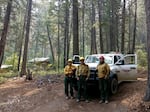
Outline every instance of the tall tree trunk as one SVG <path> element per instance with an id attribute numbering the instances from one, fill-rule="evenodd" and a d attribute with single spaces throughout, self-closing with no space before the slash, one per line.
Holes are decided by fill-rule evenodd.
<path id="1" fill-rule="evenodd" d="M 128 6 L 129 10 L 128 8 L 129 12 L 129 27 L 128 25 L 129 29 L 129 35 L 128 44 L 129 50 L 128 48 L 128 53 L 131 53 L 131 3 L 129 3 L 129 8 Z M 130 0 L 129 2 L 131 2 Z"/>
<path id="2" fill-rule="evenodd" d="M 19 50 L 18 55 L 18 62 L 17 69 L 19 72 L 20 68 L 21 60 L 22 50 L 22 46 L 24 38 L 25 29 L 26 25 L 26 19 L 27 13 L 28 3 L 27 1 L 25 15 L 24 16 L 24 20 L 22 32 L 19 34 L 21 35 L 20 38 Z"/>
<path id="3" fill-rule="evenodd" d="M 69 38 L 69 2 L 70 1 L 66 0 L 65 13 L 65 21 L 64 34 L 64 38 L 65 36 L 64 41 L 64 67 L 65 67 L 67 60 L 68 59 L 67 54 L 69 54 L 68 50 L 69 52 L 67 45 L 68 47 L 69 41 L 68 42 Z"/>
<path id="4" fill-rule="evenodd" d="M 69 50 L 70 46 L 71 36 L 72 32 L 71 34 L 71 27 L 70 30 L 68 33 L 69 37 L 68 35 L 67 44 L 67 54 L 66 52 L 67 56 L 67 60 L 69 58 L 70 48 Z M 70 35 L 69 33 L 70 31 Z"/>
<path id="5" fill-rule="evenodd" d="M 99 41 L 100 45 L 100 52 L 103 53 L 104 53 L 103 39 L 102 28 L 102 0 L 98 0 L 98 6 L 99 20 L 99 39 L 100 43 Z"/>
<path id="6" fill-rule="evenodd" d="M 43 49 L 44 47 L 43 52 L 43 56 L 46 57 L 47 56 L 46 47 L 47 46 L 46 42 L 42 43 L 44 44 Z"/>
<path id="7" fill-rule="evenodd" d="M 122 28 L 121 35 L 121 52 L 124 53 L 125 53 L 124 49 L 125 45 L 125 12 L 126 0 L 123 0 L 123 4 L 122 15 L 122 24 L 121 28 L 122 26 L 121 30 Z"/>
<path id="8" fill-rule="evenodd" d="M 150 32 L 150 0 L 145 0 L 145 5 L 146 15 L 147 29 L 147 47 L 148 57 L 147 55 L 148 59 L 147 57 L 148 63 L 148 77 L 147 86 L 146 93 L 144 99 L 146 101 L 150 101 L 150 60 L 149 62 L 150 58 L 150 34 L 149 36 Z"/>
<path id="9" fill-rule="evenodd" d="M 50 47 L 52 56 L 52 60 L 53 62 L 52 63 L 54 64 L 54 59 L 55 61 L 54 55 L 53 48 L 50 36 L 49 32 L 50 30 L 49 31 L 49 26 L 47 24 L 47 31 L 49 42 Z"/>
<path id="10" fill-rule="evenodd" d="M 16 52 L 17 48 L 17 43 L 19 42 L 15 41 L 13 42 L 14 44 L 14 48 L 13 57 L 13 61 L 12 66 L 13 64 L 13 70 L 15 70 L 16 69 L 15 64 L 15 58 L 16 54 L 17 50 Z"/>
<path id="11" fill-rule="evenodd" d="M 9 23 L 10 21 L 10 17 L 12 5 L 12 0 L 8 0 L 7 9 L 5 15 L 3 28 L 1 36 L 0 45 L 0 69 L 1 67 L 4 55 L 4 51 L 5 47 L 7 34 L 8 30 Z"/>
<path id="12" fill-rule="evenodd" d="M 119 0 L 120 1 L 116 0 L 115 1 L 114 5 L 115 3 L 114 8 L 115 8 L 114 15 L 115 16 L 114 19 L 114 30 L 115 28 L 114 37 L 114 41 L 115 39 L 114 43 L 115 45 L 114 50 L 117 52 L 121 51 L 120 50 L 119 43 L 119 39 L 120 35 L 119 37 L 120 30 L 119 26 L 120 20 L 119 15 L 120 17 L 120 5 L 121 1 Z"/>
<path id="13" fill-rule="evenodd" d="M 133 41 L 131 53 L 134 53 L 135 51 L 135 44 L 136 34 L 137 20 L 137 0 L 135 0 L 135 8 L 134 21 L 134 26 L 133 37 Z"/>
<path id="14" fill-rule="evenodd" d="M 23 59 L 21 71 L 20 76 L 26 75 L 26 68 L 27 60 L 28 48 L 29 36 L 30 32 L 30 28 L 31 16 L 32 4 L 32 0 L 28 0 L 28 12 L 27 19 L 26 32 L 25 38 L 24 49 Z"/>
<path id="15" fill-rule="evenodd" d="M 115 32 L 116 34 L 115 29 L 116 29 L 115 24 L 116 20 L 115 22 L 115 11 L 114 7 L 115 3 L 114 0 L 111 0 L 110 3 L 110 8 L 111 6 L 110 11 L 110 51 L 115 51 L 116 50 L 116 46 L 115 41 L 116 41 L 115 36 Z"/>
<path id="16" fill-rule="evenodd" d="M 44 57 L 44 42 L 42 42 L 41 45 L 42 46 L 41 49 L 42 47 L 41 53 L 42 55 L 40 56 Z"/>
<path id="17" fill-rule="evenodd" d="M 97 54 L 97 50 L 96 41 L 96 35 L 95 22 L 95 10 L 94 1 L 92 1 L 92 11 L 91 24 L 92 25 L 91 28 L 91 49 L 90 53 L 93 54 Z"/>
<path id="18" fill-rule="evenodd" d="M 2 6 L 0 6 L 0 22 L 2 22 Z M 1 28 L 0 31 L 1 33 Z"/>
<path id="19" fill-rule="evenodd" d="M 78 0 L 73 0 L 73 55 L 79 55 L 79 38 L 78 25 Z"/>
<path id="20" fill-rule="evenodd" d="M 116 37 L 115 39 L 116 43 L 115 41 L 116 47 L 116 49 L 118 53 L 120 49 L 119 48 L 119 16 L 120 15 L 116 14 L 116 18 L 115 22 L 116 20 L 115 25 L 116 23 L 115 27 L 116 31 L 115 37 Z"/>
<path id="21" fill-rule="evenodd" d="M 85 8 L 85 4 L 84 0 L 82 0 L 82 56 L 86 55 L 85 54 L 85 37 L 84 28 L 85 20 L 83 19 L 85 19 L 84 15 L 85 17 L 85 10 L 84 12 Z"/>
<path id="22" fill-rule="evenodd" d="M 3 60 L 4 56 L 4 52 L 3 52 L 0 57 L 0 67 L 1 67 Z"/>
<path id="23" fill-rule="evenodd" d="M 111 33 L 112 33 L 110 29 L 111 23 L 111 1 L 109 0 L 108 3 L 107 8 L 108 6 L 108 18 L 107 16 L 108 20 L 107 18 L 107 23 L 109 23 L 105 29 L 106 31 L 105 35 L 106 37 L 106 48 L 105 52 L 110 52 L 110 39 Z M 103 3 L 103 5 L 104 5 L 104 4 Z"/>
<path id="24" fill-rule="evenodd" d="M 34 58 L 38 57 L 37 56 L 37 53 L 39 49 L 38 50 L 39 42 L 39 29 L 38 29 L 37 33 L 38 35 L 34 38 L 36 39 L 35 42 L 35 47 L 34 54 Z"/>
<path id="25" fill-rule="evenodd" d="M 58 59 L 57 68 L 59 73 L 60 61 L 60 22 L 59 18 L 60 14 L 60 0 L 58 0 L 58 5 L 59 3 L 58 8 L 59 8 L 58 11 L 58 27 L 57 25 L 58 29 L 58 33 L 57 31 L 58 35 L 57 42 L 58 46 L 57 49 Z"/>
<path id="26" fill-rule="evenodd" d="M 105 52 L 109 52 L 110 50 L 110 34 L 109 36 L 110 31 L 108 30 L 109 28 L 107 25 L 107 30 L 105 34 L 106 40 L 106 47 Z"/>
<path id="27" fill-rule="evenodd" d="M 73 32 L 72 34 L 73 30 L 71 29 L 73 26 L 73 21 L 72 23 L 70 19 L 70 21 L 69 28 L 70 26 L 69 33 L 68 41 L 67 44 L 68 42 L 67 49 L 68 51 L 67 56 L 67 60 L 69 57 L 70 51 L 69 47 L 70 49 L 70 43 L 71 39 Z M 72 18 L 71 17 L 71 19 L 72 19 Z"/>

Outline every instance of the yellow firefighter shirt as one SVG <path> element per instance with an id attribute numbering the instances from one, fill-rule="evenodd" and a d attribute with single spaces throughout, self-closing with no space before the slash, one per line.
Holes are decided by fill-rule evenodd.
<path id="1" fill-rule="evenodd" d="M 106 63 L 102 63 L 104 64 L 100 64 L 97 66 L 98 74 L 98 78 L 103 78 L 108 76 L 110 71 L 110 68 L 108 64 Z"/>
<path id="2" fill-rule="evenodd" d="M 90 74 L 89 66 L 85 64 L 80 64 L 77 68 L 76 72 L 76 76 L 81 76 L 79 75 L 87 76 L 88 79 Z"/>
<path id="3" fill-rule="evenodd" d="M 64 69 L 64 73 L 66 76 L 69 75 L 73 75 L 73 74 L 76 69 L 77 68 L 73 65 L 66 65 Z"/>

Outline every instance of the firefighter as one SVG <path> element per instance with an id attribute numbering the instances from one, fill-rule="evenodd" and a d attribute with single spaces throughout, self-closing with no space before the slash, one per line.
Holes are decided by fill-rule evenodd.
<path id="1" fill-rule="evenodd" d="M 81 90 L 83 87 L 83 95 L 85 102 L 87 102 L 88 104 L 89 100 L 88 102 L 87 89 L 87 81 L 89 77 L 90 73 L 89 68 L 89 66 L 84 63 L 84 57 L 80 57 L 80 63 L 81 61 L 80 65 L 78 65 L 76 72 L 77 81 L 78 85 L 78 91 L 77 100 L 75 101 L 80 102 L 81 96 L 82 92 L 81 94 Z"/>
<path id="2" fill-rule="evenodd" d="M 98 72 L 99 84 L 100 94 L 101 92 L 100 96 L 101 100 L 100 99 L 99 103 L 104 103 L 104 101 L 107 105 L 108 101 L 108 97 L 109 93 L 108 88 L 108 81 L 110 70 L 109 66 L 107 63 L 106 64 L 104 60 L 105 60 L 103 56 L 100 57 L 100 62 L 98 66 L 97 67 Z"/>
<path id="3" fill-rule="evenodd" d="M 64 81 L 65 91 L 66 99 L 69 99 L 70 98 L 69 95 L 68 90 L 70 86 L 70 92 L 71 98 L 72 100 L 74 98 L 73 87 L 73 79 L 75 75 L 75 72 L 76 68 L 73 64 L 72 66 L 72 59 L 68 59 L 68 65 L 65 66 L 64 71 L 65 76 Z"/>

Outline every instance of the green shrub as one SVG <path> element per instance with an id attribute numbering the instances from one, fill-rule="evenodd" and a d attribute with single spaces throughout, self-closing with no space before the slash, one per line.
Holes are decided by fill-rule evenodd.
<path id="1" fill-rule="evenodd" d="M 6 78 L 10 78 L 18 76 L 18 75 L 19 74 L 12 71 L 8 71 L 10 72 L 2 73 L 1 72 L 0 77 Z"/>
<path id="2" fill-rule="evenodd" d="M 32 69 L 34 71 L 41 71 L 39 70 L 44 71 L 42 70 L 48 71 L 52 71 L 56 70 L 55 64 L 41 63 L 28 63 L 28 68 Z"/>
<path id="3" fill-rule="evenodd" d="M 0 84 L 5 82 L 8 78 L 10 78 L 18 76 L 18 73 L 11 71 L 7 72 L 0 73 Z"/>
<path id="4" fill-rule="evenodd" d="M 13 53 L 12 55 L 6 58 L 5 63 L 7 65 L 12 65 L 14 67 L 11 69 L 17 69 L 18 59 L 17 53 Z"/>
<path id="5" fill-rule="evenodd" d="M 2 77 L 0 77 L 0 84 L 4 83 L 6 80 L 6 78 Z"/>
<path id="6" fill-rule="evenodd" d="M 148 65 L 147 60 L 147 55 L 146 51 L 139 50 L 138 49 L 136 53 L 137 55 L 137 61 L 139 66 L 142 67 L 147 67 L 147 63 Z"/>
<path id="7" fill-rule="evenodd" d="M 63 74 L 63 70 L 61 69 L 58 74 L 58 71 L 53 70 L 45 71 L 41 70 L 37 71 L 33 71 L 33 75 L 36 76 L 41 76 L 50 75 L 59 74 Z"/>

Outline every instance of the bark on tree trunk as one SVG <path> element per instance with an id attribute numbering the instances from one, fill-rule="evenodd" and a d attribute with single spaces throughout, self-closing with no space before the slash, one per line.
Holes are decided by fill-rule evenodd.
<path id="1" fill-rule="evenodd" d="M 23 29 L 22 30 L 21 34 L 20 38 L 21 36 L 20 41 L 19 49 L 18 56 L 18 62 L 17 69 L 19 72 L 20 68 L 21 60 L 22 50 L 22 46 L 24 38 L 25 29 L 26 25 L 26 18 L 27 14 L 28 2 L 26 5 L 26 9 L 24 17 Z"/>
<path id="2" fill-rule="evenodd" d="M 38 50 L 40 50 L 38 48 L 39 42 L 38 37 L 39 39 L 39 29 L 38 29 L 37 33 L 38 35 L 34 38 L 36 38 L 35 43 L 34 58 L 36 58 Z"/>
<path id="3" fill-rule="evenodd" d="M 32 76 L 32 71 L 31 73 L 30 69 L 28 69 L 27 72 L 26 80 L 32 80 L 33 79 Z"/>
<path id="4" fill-rule="evenodd" d="M 0 64 L 2 65 L 3 60 L 4 56 L 4 51 L 0 56 Z M 1 65 L 0 67 L 1 69 Z"/>
<path id="5" fill-rule="evenodd" d="M 92 25 L 91 28 L 91 54 L 97 54 L 97 50 L 96 41 L 96 35 L 95 22 L 95 8 L 93 0 L 92 3 L 92 11 L 91 24 Z"/>
<path id="6" fill-rule="evenodd" d="M 115 41 L 116 47 L 117 48 L 115 48 L 118 53 L 119 51 L 119 17 L 118 16 L 120 15 L 116 14 L 116 24 L 115 22 L 116 32 L 115 36 L 116 38 L 115 39 L 116 43 Z"/>
<path id="7" fill-rule="evenodd" d="M 115 29 L 116 29 L 115 24 L 116 20 L 115 22 L 115 14 L 114 7 L 115 3 L 114 0 L 111 0 L 110 3 L 111 8 L 109 9 L 111 9 L 110 12 L 110 51 L 115 51 L 116 50 L 116 46 L 115 41 L 116 41 L 115 36 L 115 32 L 116 34 Z"/>
<path id="8" fill-rule="evenodd" d="M 78 26 L 78 0 L 73 0 L 73 55 L 79 55 L 79 39 Z"/>
<path id="9" fill-rule="evenodd" d="M 84 21 L 84 17 L 85 13 L 84 15 L 85 10 L 84 12 L 85 8 L 85 4 L 84 0 L 82 0 L 82 6 L 83 4 L 82 9 L 82 56 L 84 56 L 85 52 L 85 40 L 84 27 L 85 19 Z"/>
<path id="10" fill-rule="evenodd" d="M 7 8 L 4 20 L 3 30 L 2 31 L 0 43 L 0 69 L 2 64 L 3 59 L 5 46 L 6 42 L 6 40 L 8 29 L 9 24 L 10 20 L 10 17 L 12 5 L 12 0 L 8 0 Z"/>
<path id="11" fill-rule="evenodd" d="M 53 48 L 50 36 L 49 31 L 50 31 L 48 25 L 47 26 L 47 31 L 49 42 L 50 47 L 52 56 L 52 62 L 54 65 L 54 59 L 55 61 L 54 55 Z"/>
<path id="12" fill-rule="evenodd" d="M 69 58 L 70 48 L 69 50 L 70 46 L 70 43 L 72 35 L 73 30 L 71 28 L 73 27 L 73 23 L 71 22 L 69 25 L 70 29 L 69 27 L 69 35 L 67 43 L 67 59 Z M 71 21 L 71 20 L 70 19 L 70 21 Z"/>
<path id="13" fill-rule="evenodd" d="M 147 29 L 147 45 L 148 59 L 148 77 L 147 86 L 146 93 L 144 99 L 146 101 L 150 101 L 150 60 L 149 62 L 150 58 L 150 34 L 149 36 L 150 32 L 150 0 L 145 0 L 145 5 L 146 15 Z"/>
<path id="14" fill-rule="evenodd" d="M 98 6 L 99 20 L 99 34 L 100 48 L 100 53 L 104 53 L 103 39 L 102 28 L 102 0 L 98 0 Z"/>
<path id="15" fill-rule="evenodd" d="M 29 36 L 30 32 L 30 28 L 31 16 L 32 4 L 32 0 L 28 0 L 29 5 L 28 6 L 28 12 L 27 19 L 26 32 L 25 38 L 24 49 L 23 59 L 21 71 L 20 76 L 23 77 L 21 76 L 26 75 L 26 68 L 27 60 L 28 48 Z"/>
<path id="16" fill-rule="evenodd" d="M 57 34 L 58 32 L 57 43 L 58 44 L 57 49 L 58 58 L 57 69 L 59 73 L 60 63 L 60 22 L 59 18 L 60 12 L 60 0 L 58 0 L 58 5 L 59 3 L 58 9 L 59 7 L 58 12 L 58 27 L 57 25 L 58 29 L 58 30 Z"/>
<path id="17" fill-rule="evenodd" d="M 0 5 L 0 23 L 2 19 L 2 7 Z"/>
<path id="18" fill-rule="evenodd" d="M 70 1 L 66 0 L 65 13 L 65 25 L 64 29 L 65 33 L 64 31 L 64 38 L 65 36 L 64 41 L 64 67 L 65 67 L 67 60 L 68 56 L 67 58 L 68 50 L 69 52 L 67 45 L 68 47 L 68 44 L 69 40 L 68 42 L 69 36 L 69 2 Z"/>
<path id="19" fill-rule="evenodd" d="M 129 12 L 129 31 L 128 29 L 129 33 L 128 46 L 129 47 L 128 52 L 129 53 L 131 53 L 131 3 L 129 3 L 129 8 L 128 6 L 129 10 L 128 8 Z M 131 2 L 130 0 L 129 2 Z"/>
<path id="20" fill-rule="evenodd" d="M 123 0 L 123 4 L 122 15 L 122 26 L 121 30 L 122 28 L 121 35 L 121 52 L 124 53 L 125 51 L 124 52 L 125 42 L 124 44 L 125 38 L 125 12 L 126 0 Z"/>
<path id="21" fill-rule="evenodd" d="M 135 44 L 136 34 L 137 20 L 137 0 L 135 0 L 135 8 L 134 21 L 134 25 L 133 38 L 132 50 L 131 53 L 134 53 L 135 51 Z"/>

